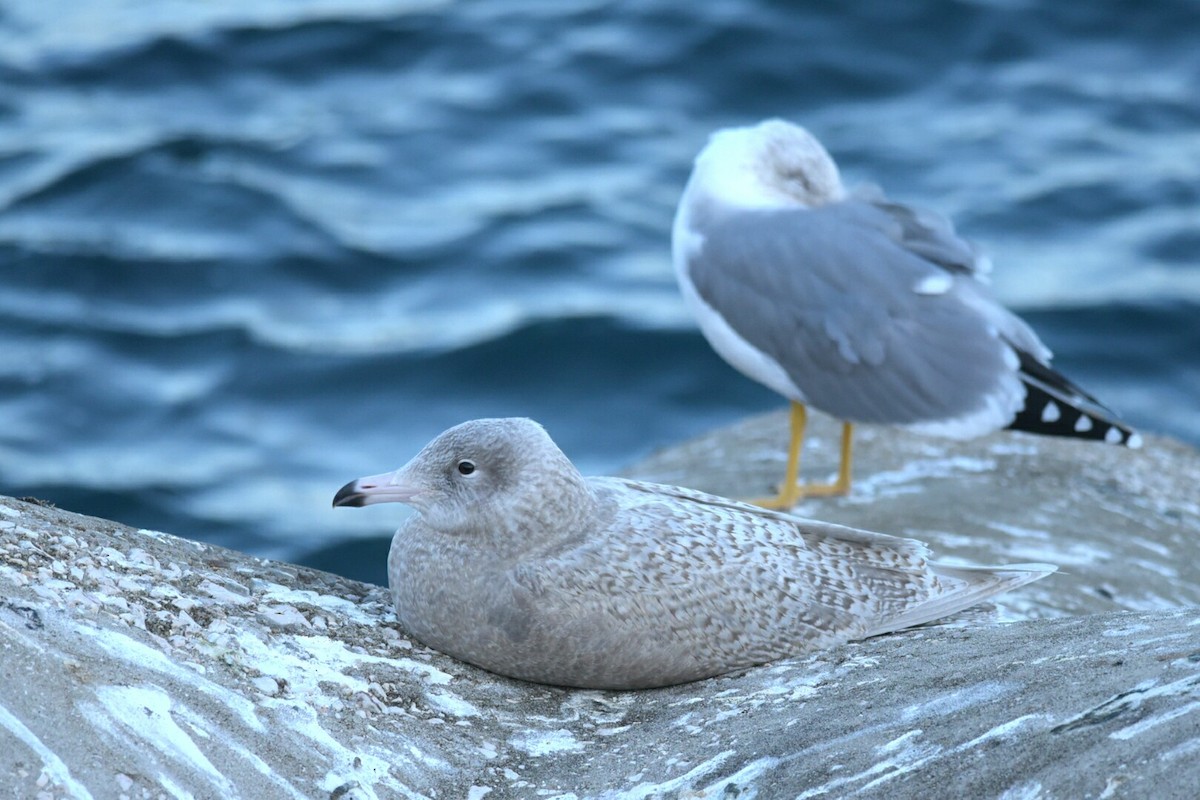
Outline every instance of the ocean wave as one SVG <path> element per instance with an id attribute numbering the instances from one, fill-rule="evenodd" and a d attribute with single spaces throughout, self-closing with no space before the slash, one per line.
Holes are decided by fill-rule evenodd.
<path id="1" fill-rule="evenodd" d="M 1195 209 L 1200 203 L 1200 60 L 1189 1 L 1104 5 L 918 2 L 886 7 L 861 0 L 820 9 L 774 0 L 708 3 L 496 0 L 455 4 L 385 0 L 247 0 L 239 3 L 13 0 L 0 11 L 0 322 L 0 485 L 113 517 L 288 557 L 378 528 L 374 522 L 325 513 L 331 491 L 355 475 L 393 467 L 440 430 L 473 415 L 524 414 L 541 418 L 588 471 L 615 470 L 641 453 L 783 401 L 727 367 L 703 341 L 677 294 L 670 261 L 670 224 L 693 157 L 714 128 L 780 115 L 810 127 L 828 146 L 850 182 L 878 182 L 892 197 L 945 212 L 992 256 L 998 297 L 1025 314 L 1057 353 L 1059 366 L 1138 425 L 1200 442 L 1196 410 L 1200 273 L 1195 264 Z"/>
<path id="2" fill-rule="evenodd" d="M 9 0 L 0 19 L 0 61 L 33 72 L 51 64 L 67 61 L 77 64 L 96 61 L 163 43 L 197 41 L 223 30 L 251 29 L 269 33 L 325 22 L 340 24 L 350 21 L 375 26 L 410 14 L 432 12 L 450 5 L 446 0 L 260 0 L 238 3 L 195 3 L 188 0 L 157 0 L 151 3 L 95 3 L 90 8 L 96 13 L 83 13 L 73 0 Z"/>

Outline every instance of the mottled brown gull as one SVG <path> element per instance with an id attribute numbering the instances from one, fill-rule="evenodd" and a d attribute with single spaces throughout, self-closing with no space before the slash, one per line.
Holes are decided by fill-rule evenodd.
<path id="1" fill-rule="evenodd" d="M 497 673 L 545 684 L 594 688 L 648 688 L 687 682 L 935 620 L 1054 572 L 1054 565 L 1028 564 L 999 567 L 953 567 L 926 561 L 927 547 L 918 541 L 804 519 L 683 488 L 608 477 L 584 478 L 537 423 L 523 418 L 471 420 L 443 432 L 398 471 L 350 481 L 334 496 L 334 507 L 401 501 L 416 511 L 395 533 L 388 560 L 389 581 L 399 623 L 425 645 Z"/>
<path id="2" fill-rule="evenodd" d="M 850 486 L 852 422 L 900 425 L 923 433 L 969 438 L 1006 427 L 1042 434 L 1089 438 L 1136 446 L 1141 439 L 1097 400 L 1049 366 L 1051 354 L 1028 325 L 995 301 L 982 279 L 987 266 L 972 243 L 959 237 L 948 218 L 887 199 L 877 187 L 848 192 L 830 155 L 807 130 L 779 119 L 716 132 L 698 156 L 677 211 L 672 236 L 675 273 L 684 297 L 710 344 L 733 367 L 792 401 L 792 433 L 784 482 L 778 496 L 755 502 L 775 508 L 791 507 L 804 494 L 844 493 Z M 844 421 L 841 466 L 834 484 L 799 486 L 798 465 L 805 424 L 805 403 Z"/>

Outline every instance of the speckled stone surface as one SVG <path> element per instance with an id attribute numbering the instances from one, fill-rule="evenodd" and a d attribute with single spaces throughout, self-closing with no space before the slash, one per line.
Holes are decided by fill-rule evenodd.
<path id="1" fill-rule="evenodd" d="M 1021 588 L 994 613 L 980 613 L 956 624 L 884 636 L 729 676 L 661 690 L 609 692 L 557 689 L 501 678 L 415 645 L 396 624 L 385 589 L 16 500 L 0 497 L 0 776 L 0 797 L 331 797 L 838 797 L 1186 797 L 1200 781 L 1200 508 L 1200 455 L 1181 445 L 1151 437 L 1140 451 L 1002 434 L 963 444 L 866 430 L 858 464 L 859 491 L 847 499 L 805 502 L 797 511 L 823 519 L 912 536 L 965 561 L 1048 560 L 1067 572 Z M 787 416 L 772 414 L 659 455 L 631 470 L 640 477 L 731 493 L 760 494 L 782 461 Z M 832 429 L 821 419 L 809 461 L 818 473 L 830 462 Z"/>

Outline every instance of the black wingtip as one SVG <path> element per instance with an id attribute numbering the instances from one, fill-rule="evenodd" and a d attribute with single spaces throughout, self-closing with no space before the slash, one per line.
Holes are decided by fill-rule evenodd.
<path id="1" fill-rule="evenodd" d="M 1007 428 L 1043 435 L 1079 438 L 1123 445 L 1135 449 L 1142 445 L 1142 439 L 1138 433 L 1117 419 L 1115 413 L 1098 400 L 1048 364 L 1009 341 L 1010 345 L 1019 358 L 1019 375 L 1026 389 L 1025 406 Z"/>
<path id="2" fill-rule="evenodd" d="M 348 483 L 339 489 L 335 495 L 332 502 L 332 507 L 363 507 L 366 496 L 358 488 L 358 481 L 356 480 Z"/>
<path id="3" fill-rule="evenodd" d="M 1025 381 L 1027 393 L 1024 408 L 1007 428 L 1043 435 L 1077 438 L 1118 444 L 1137 449 L 1142 443 L 1140 435 L 1133 429 L 1109 416 L 1101 406 L 1093 406 L 1088 395 L 1065 396 L 1047 391 L 1037 382 Z"/>

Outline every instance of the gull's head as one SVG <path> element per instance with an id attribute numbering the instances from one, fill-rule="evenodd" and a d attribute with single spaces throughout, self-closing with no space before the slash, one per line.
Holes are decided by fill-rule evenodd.
<path id="1" fill-rule="evenodd" d="M 818 140 L 802 127 L 773 118 L 752 126 L 721 129 L 712 134 L 707 145 L 696 158 L 689 189 L 701 191 L 720 202 L 745 208 L 813 207 L 843 199 L 845 193 L 836 164 Z"/>
<path id="2" fill-rule="evenodd" d="M 450 428 L 435 438 L 404 466 L 393 472 L 359 478 L 343 486 L 334 497 L 333 506 L 363 506 L 377 503 L 398 502 L 412 506 L 430 527 L 448 531 L 463 531 L 492 524 L 495 520 L 516 518 L 537 504 L 542 494 L 561 491 L 561 481 L 582 482 L 577 471 L 539 424 L 526 418 L 476 419 Z"/>

